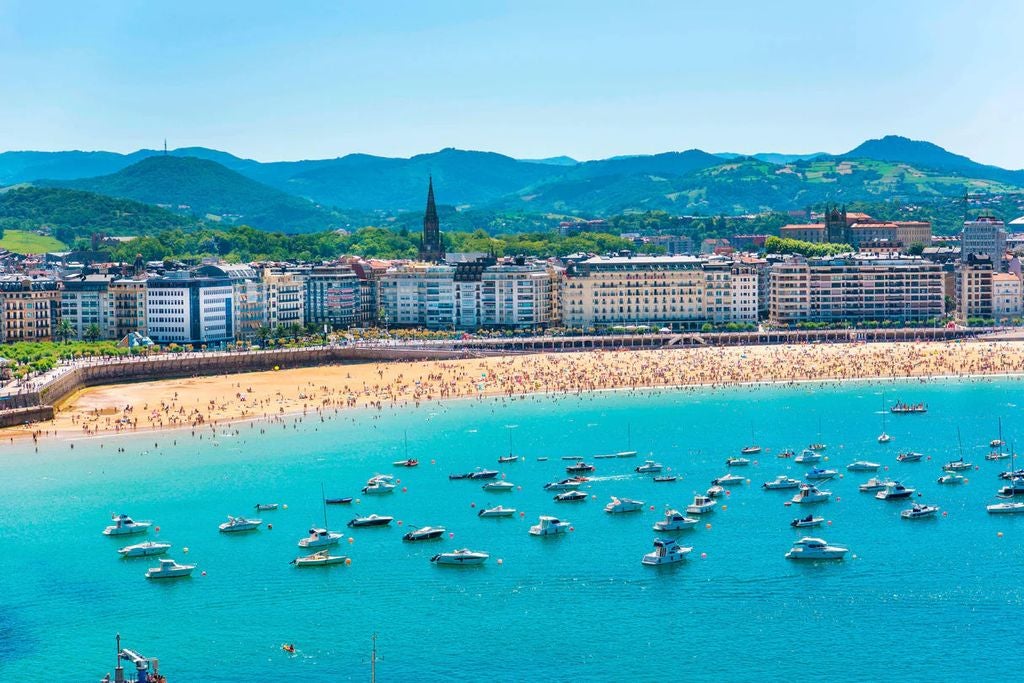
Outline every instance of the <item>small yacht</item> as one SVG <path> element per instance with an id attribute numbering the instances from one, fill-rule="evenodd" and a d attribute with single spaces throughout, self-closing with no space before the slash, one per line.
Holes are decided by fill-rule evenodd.
<path id="1" fill-rule="evenodd" d="M 627 458 L 636 457 L 638 452 L 634 450 L 628 450 L 624 451 L 616 452 L 615 457 L 620 458 Z"/>
<path id="2" fill-rule="evenodd" d="M 956 472 L 946 472 L 937 479 L 937 483 L 949 485 L 958 485 L 966 483 L 966 478 L 962 475 Z"/>
<path id="3" fill-rule="evenodd" d="M 741 476 L 733 474 L 727 474 L 712 480 L 712 484 L 716 486 L 725 486 L 741 484 L 745 481 L 745 478 Z"/>
<path id="4" fill-rule="evenodd" d="M 914 503 L 912 507 L 901 511 L 900 514 L 901 518 L 906 519 L 917 519 L 934 516 L 938 512 L 940 508 L 937 506 Z"/>
<path id="5" fill-rule="evenodd" d="M 751 445 L 741 449 L 741 454 L 746 455 L 757 454 L 761 452 L 762 448 L 758 445 Z"/>
<path id="6" fill-rule="evenodd" d="M 813 443 L 808 445 L 808 450 L 818 452 L 823 451 L 827 449 L 827 445 L 823 443 Z"/>
<path id="7" fill-rule="evenodd" d="M 375 514 L 371 514 L 367 516 L 354 518 L 346 524 L 350 527 L 365 527 L 386 526 L 390 524 L 394 518 L 390 516 L 383 516 Z"/>
<path id="8" fill-rule="evenodd" d="M 902 483 L 893 481 L 888 483 L 886 487 L 876 493 L 875 498 L 881 500 L 890 500 L 907 498 L 913 495 L 916 489 L 905 487 Z"/>
<path id="9" fill-rule="evenodd" d="M 117 552 L 124 557 L 139 557 L 159 555 L 163 554 L 170 549 L 171 544 L 161 542 L 149 541 L 120 548 Z"/>
<path id="10" fill-rule="evenodd" d="M 497 480 L 489 482 L 483 485 L 482 490 L 490 492 L 510 492 L 515 489 L 515 485 L 509 482 Z"/>
<path id="11" fill-rule="evenodd" d="M 666 483 L 673 482 L 677 481 L 678 477 L 673 475 L 655 475 L 652 480 L 659 483 Z"/>
<path id="12" fill-rule="evenodd" d="M 829 545 L 824 539 L 805 537 L 797 541 L 785 555 L 786 559 L 799 560 L 830 560 L 841 559 L 849 552 L 846 547 Z"/>
<path id="13" fill-rule="evenodd" d="M 511 517 L 516 513 L 516 509 L 512 508 L 507 508 L 499 505 L 494 507 L 480 510 L 477 515 L 480 517 Z"/>
<path id="14" fill-rule="evenodd" d="M 812 514 L 808 514 L 807 516 L 795 519 L 790 522 L 790 526 L 796 528 L 807 528 L 820 526 L 824 521 L 824 517 L 817 517 Z"/>
<path id="15" fill-rule="evenodd" d="M 604 453 L 602 454 L 597 454 L 592 457 L 595 459 L 613 459 L 617 457 L 615 453 Z"/>
<path id="16" fill-rule="evenodd" d="M 456 480 L 469 479 L 472 473 L 450 473 L 449 476 L 449 480 Z"/>
<path id="17" fill-rule="evenodd" d="M 1005 441 L 1000 438 L 998 439 L 994 439 L 989 442 L 989 446 L 992 448 L 999 448 L 1005 445 Z"/>
<path id="18" fill-rule="evenodd" d="M 831 496 L 831 491 L 823 491 L 812 485 L 801 485 L 799 492 L 791 499 L 791 503 L 802 504 L 811 504 L 820 503 L 828 501 Z"/>
<path id="19" fill-rule="evenodd" d="M 578 489 L 586 480 L 581 478 L 570 478 L 555 482 L 549 482 L 543 486 L 544 489 L 550 491 L 566 491 Z"/>
<path id="20" fill-rule="evenodd" d="M 801 483 L 799 480 L 785 475 L 779 475 L 773 480 L 762 483 L 762 488 L 769 490 L 779 490 L 794 489 L 799 487 Z"/>
<path id="21" fill-rule="evenodd" d="M 258 511 L 276 511 L 279 507 L 279 503 L 257 503 L 254 508 Z"/>
<path id="22" fill-rule="evenodd" d="M 417 459 L 409 459 L 394 461 L 392 464 L 397 467 L 405 467 L 409 468 L 418 466 L 419 462 Z"/>
<path id="23" fill-rule="evenodd" d="M 511 463 L 518 462 L 519 456 L 510 454 L 506 456 L 499 456 L 498 461 L 499 464 Z"/>
<path id="24" fill-rule="evenodd" d="M 637 473 L 648 474 L 660 473 L 663 469 L 663 465 L 652 460 L 646 460 L 643 464 L 634 468 Z"/>
<path id="25" fill-rule="evenodd" d="M 805 473 L 805 478 L 808 480 L 824 480 L 831 479 L 837 475 L 838 471 L 834 469 L 830 469 L 814 467 Z"/>
<path id="26" fill-rule="evenodd" d="M 369 495 L 377 495 L 392 494 L 397 485 L 384 480 L 376 479 L 366 485 L 362 490 L 363 493 Z"/>
<path id="27" fill-rule="evenodd" d="M 116 514 L 112 516 L 113 523 L 105 528 L 102 533 L 109 536 L 128 535 L 144 533 L 152 526 L 152 522 L 148 521 L 137 521 L 124 514 Z"/>
<path id="28" fill-rule="evenodd" d="M 693 502 L 686 507 L 686 512 L 690 514 L 704 514 L 712 511 L 717 504 L 717 501 L 710 497 L 697 494 L 694 498 Z"/>
<path id="29" fill-rule="evenodd" d="M 484 564 L 489 558 L 489 554 L 477 551 L 473 551 L 467 548 L 461 549 L 435 555 L 430 560 L 437 565 L 460 566 L 476 566 Z"/>
<path id="30" fill-rule="evenodd" d="M 1002 497 L 1011 497 L 1020 495 L 1024 495 L 1024 477 L 1014 477 L 1010 480 L 1010 484 L 1002 487 L 998 490 L 998 495 Z"/>
<path id="31" fill-rule="evenodd" d="M 608 504 L 604 508 L 605 513 L 623 513 L 641 511 L 644 505 L 643 501 L 639 501 L 626 498 L 620 498 L 613 496 Z"/>
<path id="32" fill-rule="evenodd" d="M 891 441 L 892 437 L 885 432 L 882 432 L 877 438 L 878 443 L 883 444 L 889 443 Z"/>
<path id="33" fill-rule="evenodd" d="M 498 476 L 499 472 L 495 470 L 478 469 L 468 474 L 466 478 L 475 479 L 492 479 Z"/>
<path id="34" fill-rule="evenodd" d="M 666 510 L 664 519 L 660 520 L 653 525 L 653 530 L 659 532 L 680 531 L 693 528 L 698 523 L 699 519 L 684 516 L 683 514 L 673 509 Z"/>
<path id="35" fill-rule="evenodd" d="M 1010 470 L 1002 472 L 997 477 L 1002 480 L 1010 480 L 1014 478 L 1024 478 L 1024 469 L 1018 469 L 1014 470 Z"/>
<path id="36" fill-rule="evenodd" d="M 673 539 L 654 539 L 654 549 L 650 552 L 644 555 L 641 561 L 643 565 L 654 566 L 682 562 L 693 549 L 692 547 L 682 547 Z"/>
<path id="37" fill-rule="evenodd" d="M 311 554 L 293 559 L 290 563 L 298 567 L 302 567 L 325 566 L 345 563 L 349 557 L 342 555 L 331 555 L 329 550 L 322 550 Z"/>
<path id="38" fill-rule="evenodd" d="M 298 541 L 298 546 L 304 548 L 317 548 L 335 545 L 340 541 L 342 534 L 335 532 L 331 532 L 325 529 L 315 528 L 311 528 L 308 536 Z"/>
<path id="39" fill-rule="evenodd" d="M 1024 502 L 1002 502 L 986 506 L 987 512 L 991 514 L 1024 514 Z"/>
<path id="40" fill-rule="evenodd" d="M 712 486 L 707 489 L 705 495 L 710 498 L 716 499 L 725 494 L 725 488 L 717 484 Z"/>
<path id="41" fill-rule="evenodd" d="M 343 497 L 341 498 L 326 498 L 323 502 L 327 505 L 346 505 L 352 503 L 353 497 Z"/>
<path id="42" fill-rule="evenodd" d="M 950 461 L 944 464 L 942 469 L 946 471 L 957 472 L 969 470 L 973 467 L 972 463 L 964 461 L 962 457 L 957 460 Z"/>
<path id="43" fill-rule="evenodd" d="M 989 461 L 994 461 L 1011 458 L 1011 454 L 1007 452 L 997 450 L 993 450 L 993 451 L 986 455 L 985 459 Z"/>
<path id="44" fill-rule="evenodd" d="M 859 492 L 878 492 L 895 483 L 891 480 L 877 477 L 873 477 L 859 486 Z"/>
<path id="45" fill-rule="evenodd" d="M 574 464 L 566 467 L 566 472 L 570 474 L 574 474 L 589 473 L 595 471 L 595 466 L 587 463 L 581 460 Z"/>
<path id="46" fill-rule="evenodd" d="M 447 530 L 443 527 L 438 527 L 426 526 L 407 532 L 403 537 L 404 541 L 414 542 L 437 539 L 441 537 Z"/>
<path id="47" fill-rule="evenodd" d="M 923 454 L 918 452 L 904 452 L 897 455 L 897 461 L 905 463 L 910 462 L 918 462 L 922 460 Z"/>
<path id="48" fill-rule="evenodd" d="M 196 565 L 189 565 L 179 564 L 172 559 L 163 558 L 159 560 L 159 566 L 150 568 L 146 571 L 145 577 L 148 579 L 156 579 L 179 578 L 190 576 Z"/>
<path id="49" fill-rule="evenodd" d="M 792 458 L 796 453 L 791 449 L 785 449 L 777 453 L 777 458 L 785 459 Z"/>
<path id="50" fill-rule="evenodd" d="M 846 466 L 847 471 L 856 472 L 861 472 L 876 471 L 880 468 L 881 464 L 868 461 L 859 460 L 851 463 Z"/>
<path id="51" fill-rule="evenodd" d="M 250 531 L 258 529 L 262 523 L 261 519 L 228 516 L 228 521 L 219 525 L 219 531 L 227 533 L 236 532 Z"/>
<path id="52" fill-rule="evenodd" d="M 726 459 L 726 464 L 728 467 L 745 466 L 749 466 L 750 462 L 750 459 L 741 457 L 731 457 Z"/>
<path id="53" fill-rule="evenodd" d="M 816 463 L 822 460 L 822 455 L 818 452 L 809 449 L 805 449 L 793 459 L 795 463 L 804 464 Z"/>
<path id="54" fill-rule="evenodd" d="M 890 412 L 894 414 L 922 414 L 927 412 L 927 405 L 923 403 L 910 404 L 897 401 L 894 405 L 890 407 Z"/>
<path id="55" fill-rule="evenodd" d="M 538 524 L 534 525 L 529 528 L 529 534 L 536 536 L 544 536 L 562 534 L 567 532 L 570 526 L 570 522 L 549 516 L 540 516 Z"/>
<path id="56" fill-rule="evenodd" d="M 571 491 L 566 491 L 556 494 L 553 499 L 557 502 L 581 502 L 587 500 L 587 494 L 577 490 L 573 490 Z"/>

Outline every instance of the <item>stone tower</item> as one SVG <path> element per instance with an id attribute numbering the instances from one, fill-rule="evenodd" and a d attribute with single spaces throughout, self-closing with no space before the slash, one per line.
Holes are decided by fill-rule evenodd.
<path id="1" fill-rule="evenodd" d="M 427 203 L 423 223 L 423 230 L 419 254 L 420 260 L 430 262 L 442 262 L 445 257 L 445 253 L 440 231 L 431 177 L 428 183 L 428 190 Z"/>
<path id="2" fill-rule="evenodd" d="M 850 244 L 850 232 L 848 228 L 847 217 L 847 213 L 845 207 L 841 209 L 837 206 L 832 206 L 826 209 L 824 218 L 825 224 L 825 241 L 830 243 L 843 244 Z"/>

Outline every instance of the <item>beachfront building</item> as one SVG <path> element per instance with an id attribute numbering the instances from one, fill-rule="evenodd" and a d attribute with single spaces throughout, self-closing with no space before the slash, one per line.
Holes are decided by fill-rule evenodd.
<path id="1" fill-rule="evenodd" d="M 51 278 L 10 275 L 0 277 L 0 311 L 3 315 L 0 319 L 0 343 L 12 343 L 26 341 L 51 341 L 59 320 L 60 306 L 60 282 Z"/>
<path id="2" fill-rule="evenodd" d="M 235 333 L 235 299 L 233 282 L 225 277 L 201 276 L 188 270 L 170 272 L 162 276 L 148 279 L 146 289 L 146 314 L 148 335 L 154 342 L 165 344 L 218 345 L 233 341 Z"/>
<path id="3" fill-rule="evenodd" d="M 794 257 L 772 266 L 770 288 L 769 319 L 773 324 L 788 326 L 806 322 L 823 323 L 892 321 L 901 323 L 928 320 L 942 316 L 944 309 L 943 280 L 941 266 L 916 257 L 861 254 L 849 254 L 826 258 L 812 258 Z"/>
<path id="4" fill-rule="evenodd" d="M 78 340 L 105 340 L 118 338 L 117 331 L 115 299 L 110 287 L 114 277 L 110 275 L 96 274 L 87 274 L 65 278 L 62 282 L 62 288 L 60 294 L 60 318 L 69 322 L 74 331 L 74 338 Z"/>
<path id="5" fill-rule="evenodd" d="M 757 276 L 754 268 L 727 258 L 703 258 L 687 256 L 617 256 L 613 257 L 594 257 L 577 263 L 568 271 L 563 287 L 562 323 L 568 327 L 644 326 L 677 330 L 697 329 L 708 323 L 757 323 Z"/>
<path id="6" fill-rule="evenodd" d="M 113 300 L 114 310 L 114 339 L 121 340 L 133 333 L 147 335 L 146 308 L 146 288 L 147 278 L 139 277 L 114 279 L 109 285 L 109 291 Z"/>
<path id="7" fill-rule="evenodd" d="M 484 327 L 516 329 L 546 327 L 551 323 L 551 277 L 547 269 L 542 265 L 526 264 L 524 260 L 518 258 L 515 263 L 490 266 L 483 270 L 479 303 L 480 311 L 480 322 Z"/>
<path id="8" fill-rule="evenodd" d="M 1003 221 L 991 216 L 980 216 L 973 220 L 965 221 L 960 235 L 962 259 L 971 254 L 985 254 L 990 258 L 994 272 L 1003 272 L 1002 264 L 1006 250 L 1007 234 Z"/>
<path id="9" fill-rule="evenodd" d="M 266 310 L 265 323 L 269 329 L 274 330 L 280 327 L 289 327 L 293 325 L 303 325 L 305 321 L 305 282 L 296 273 L 280 272 L 275 272 L 267 268 L 262 271 L 260 279 L 265 289 L 265 306 Z"/>
<path id="10" fill-rule="evenodd" d="M 305 298 L 304 307 L 305 322 L 332 328 L 346 328 L 360 321 L 362 308 L 360 279 L 352 269 L 346 266 L 316 266 L 304 275 Z"/>
<path id="11" fill-rule="evenodd" d="M 425 327 L 429 329 L 454 329 L 456 320 L 454 266 L 415 262 L 391 268 L 382 276 L 379 285 L 380 306 L 385 325 Z"/>
<path id="12" fill-rule="evenodd" d="M 957 318 L 964 323 L 970 319 L 990 319 L 994 317 L 993 296 L 993 278 L 995 274 L 992 261 L 988 254 L 981 253 L 969 253 L 963 261 L 958 265 L 956 273 L 956 286 Z"/>
<path id="13" fill-rule="evenodd" d="M 1022 285 L 1021 280 L 1015 273 L 994 273 L 992 277 L 992 309 L 993 317 L 998 321 L 1002 321 L 1020 317 L 1022 313 Z"/>

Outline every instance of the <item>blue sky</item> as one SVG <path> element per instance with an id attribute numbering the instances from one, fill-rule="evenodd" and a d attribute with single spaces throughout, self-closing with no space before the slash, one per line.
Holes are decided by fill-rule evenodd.
<path id="1" fill-rule="evenodd" d="M 908 0 L 651 2 L 547 1 L 316 2 L 99 0 L 88 2 L 0 1 L 0 149 L 106 149 L 125 152 L 143 147 L 203 145 L 262 160 L 332 157 L 353 152 L 406 156 L 449 147 L 492 150 L 523 158 L 566 154 L 583 159 L 694 148 L 716 151 L 844 152 L 867 138 L 896 133 L 932 141 L 981 161 L 1014 168 L 1024 167 L 1023 2 L 991 0 L 981 3 Z"/>

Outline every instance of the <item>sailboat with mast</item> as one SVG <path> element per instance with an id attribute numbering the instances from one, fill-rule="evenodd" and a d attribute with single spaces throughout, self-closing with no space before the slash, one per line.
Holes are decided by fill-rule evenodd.
<path id="1" fill-rule="evenodd" d="M 342 537 L 341 533 L 330 531 L 328 526 L 326 500 L 324 492 L 323 485 L 321 485 L 321 495 L 324 520 L 324 528 L 318 528 L 314 527 L 309 530 L 309 535 L 299 540 L 298 545 L 303 548 L 320 548 L 337 545 Z"/>
<path id="2" fill-rule="evenodd" d="M 511 463 L 519 461 L 519 456 L 514 454 L 512 435 L 512 426 L 508 427 L 509 447 L 509 454 L 506 456 L 499 456 L 498 461 L 500 463 Z"/>
<path id="3" fill-rule="evenodd" d="M 827 445 L 821 441 L 821 419 L 819 416 L 818 424 L 817 441 L 813 443 L 808 446 L 808 450 L 815 452 L 823 451 L 827 449 Z"/>
<path id="4" fill-rule="evenodd" d="M 998 419 L 998 438 L 990 441 L 989 445 L 993 450 L 985 456 L 985 460 L 993 461 L 1010 458 L 1010 454 L 1002 450 L 1002 448 L 1005 444 L 1002 433 L 1001 418 Z"/>
<path id="5" fill-rule="evenodd" d="M 394 461 L 393 465 L 397 467 L 414 467 L 418 466 L 419 462 L 417 459 L 413 459 L 409 457 L 408 444 L 408 435 L 406 430 L 404 436 L 405 460 Z"/>
<path id="6" fill-rule="evenodd" d="M 877 438 L 878 443 L 883 444 L 889 443 L 891 440 L 891 436 L 886 433 L 886 415 L 887 413 L 884 392 L 882 395 L 882 429 L 881 433 Z"/>
<path id="7" fill-rule="evenodd" d="M 627 449 L 622 451 L 611 453 L 604 453 L 593 456 L 596 459 L 628 458 L 637 456 L 638 452 L 631 449 L 631 425 L 627 423 Z"/>
<path id="8" fill-rule="evenodd" d="M 756 444 L 756 439 L 754 434 L 753 425 L 751 428 L 751 444 L 741 449 L 741 453 L 744 455 L 755 454 L 760 453 L 762 450 L 761 446 Z"/>
<path id="9" fill-rule="evenodd" d="M 986 506 L 986 511 L 990 514 L 1024 514 L 1024 502 L 1014 501 L 1014 494 L 1016 478 L 1011 477 L 1011 485 L 1000 490 L 995 496 L 1004 501 Z M 1014 467 L 1015 457 L 1015 449 L 1012 444 L 1010 449 L 1011 465 L 1011 472 L 1015 471 Z"/>

